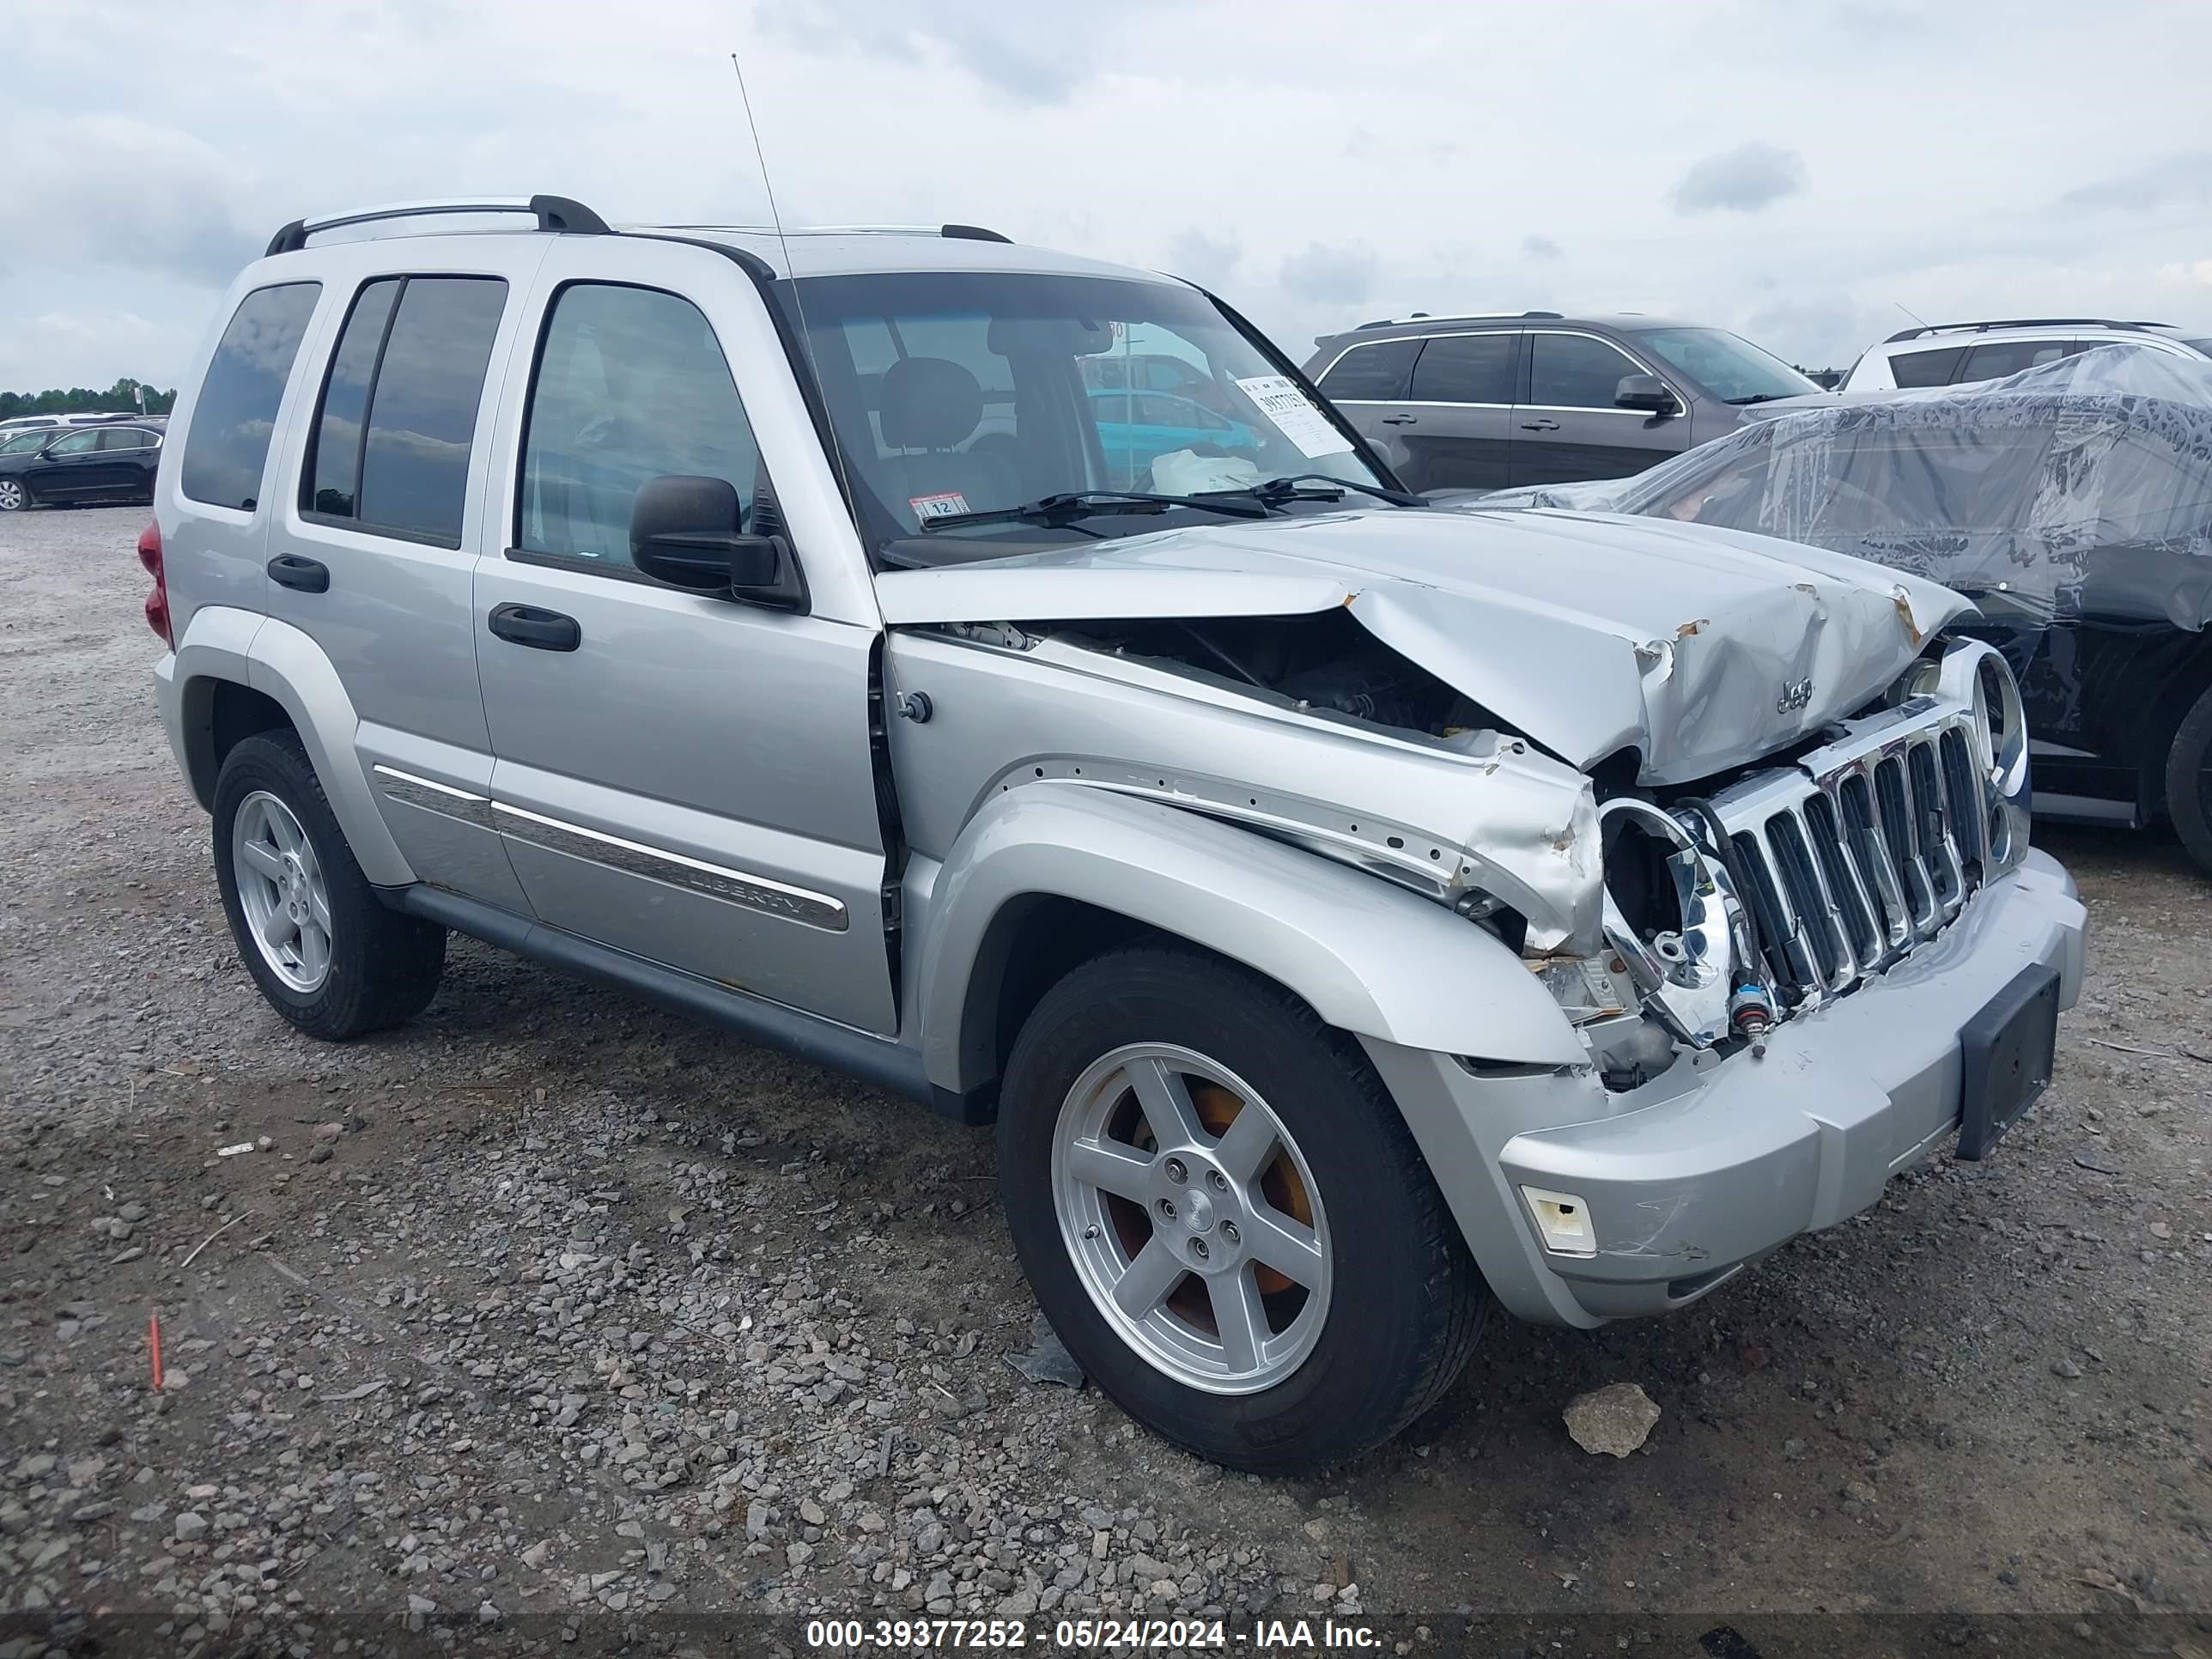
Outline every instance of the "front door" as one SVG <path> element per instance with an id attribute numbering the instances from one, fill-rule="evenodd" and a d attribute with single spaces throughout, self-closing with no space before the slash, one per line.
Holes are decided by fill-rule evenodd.
<path id="1" fill-rule="evenodd" d="M 81 428 L 50 443 L 23 476 L 33 495 L 41 501 L 53 502 L 96 498 L 112 485 L 119 458 L 110 456 L 104 459 L 100 452 L 100 428 Z"/>
<path id="2" fill-rule="evenodd" d="M 549 256 L 532 307 L 538 347 L 522 408 L 507 549 L 478 567 L 474 597 L 477 657 L 494 752 L 493 811 L 532 908 L 546 924 L 728 987 L 878 1034 L 896 1024 L 885 928 L 886 859 L 876 781 L 872 665 L 878 628 L 682 592 L 644 578 L 631 562 L 629 517 L 640 486 L 665 475 L 724 479 L 738 491 L 746 532 L 785 533 L 742 390 L 788 368 L 724 350 L 724 341 L 762 335 L 708 313 L 759 300 L 734 274 L 696 300 L 663 285 L 670 268 L 665 247 L 580 239 Z"/>
<path id="3" fill-rule="evenodd" d="M 1668 416 L 1620 408 L 1613 403 L 1619 381 L 1627 374 L 1653 372 L 1609 342 L 1589 334 L 1553 330 L 1530 332 L 1528 395 L 1514 411 L 1512 482 L 1516 484 L 1561 483 L 1633 475 L 1689 446 L 1692 428 L 1686 410 Z"/>

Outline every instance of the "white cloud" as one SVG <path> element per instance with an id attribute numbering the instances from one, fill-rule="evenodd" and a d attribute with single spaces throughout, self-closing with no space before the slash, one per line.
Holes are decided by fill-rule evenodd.
<path id="1" fill-rule="evenodd" d="M 478 191 L 570 193 L 617 220 L 760 218 L 765 205 L 728 53 L 742 52 L 781 205 L 790 221 L 975 222 L 1040 243 L 1205 280 L 1299 356 L 1312 337 L 1385 312 L 1525 307 L 1660 310 L 1739 329 L 1796 362 L 1841 362 L 1905 320 L 1893 301 L 1931 315 L 2102 307 L 2159 316 L 2203 291 L 2191 272 L 2212 257 L 2202 197 L 2190 198 L 2212 11 L 2150 0 L 2109 0 L 2100 35 L 2161 41 L 2117 72 L 2075 78 L 2061 118 L 2029 91 L 2080 46 L 2079 15 L 2063 0 L 1960 0 L 1938 9 L 1866 0 L 1779 9 L 1761 0 L 1492 9 L 1476 55 L 1455 8 L 1394 11 L 1389 29 L 1353 28 L 1324 0 L 1098 0 L 1080 8 L 1024 0 L 657 0 L 611 15 L 600 0 L 71 0 L 9 9 L 0 318 L 137 317 L 159 331 L 0 329 L 0 386 L 179 378 L 228 273 L 287 219 L 349 204 Z M 1753 132 L 1781 161 L 1714 170 Z"/>

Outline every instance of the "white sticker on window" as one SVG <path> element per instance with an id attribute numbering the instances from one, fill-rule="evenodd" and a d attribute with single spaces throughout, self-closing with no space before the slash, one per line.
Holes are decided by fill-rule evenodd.
<path id="1" fill-rule="evenodd" d="M 947 491 L 908 498 L 908 505 L 921 522 L 964 514 L 970 510 L 962 492 Z"/>
<path id="2" fill-rule="evenodd" d="M 1283 375 L 1270 375 L 1237 380 L 1237 386 L 1277 428 L 1310 459 L 1346 452 L 1350 445 L 1296 382 Z"/>

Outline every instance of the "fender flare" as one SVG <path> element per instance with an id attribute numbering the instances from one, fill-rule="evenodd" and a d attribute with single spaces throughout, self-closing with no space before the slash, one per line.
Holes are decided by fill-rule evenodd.
<path id="1" fill-rule="evenodd" d="M 995 1009 L 1012 929 L 997 926 L 1012 904 L 1041 896 L 1079 900 L 1214 951 L 1286 986 L 1333 1026 L 1403 1047 L 1527 1065 L 1585 1065 L 1588 1057 L 1558 1006 L 1513 952 L 1492 934 L 1437 904 L 1373 876 L 1200 815 L 1086 785 L 1048 780 L 994 796 L 962 830 L 933 885 L 920 966 L 918 1003 L 926 1071 L 933 1084 L 963 1095 L 993 1080 Z"/>
<path id="2" fill-rule="evenodd" d="M 175 649 L 173 738 L 198 793 L 205 774 L 209 806 L 212 806 L 211 694 L 214 682 L 227 681 L 263 693 L 284 709 L 305 750 L 356 861 L 371 884 L 382 887 L 410 886 L 417 878 L 392 836 L 357 757 L 355 739 L 360 720 L 335 667 L 310 635 L 289 623 L 228 606 L 203 606 L 197 610 Z"/>

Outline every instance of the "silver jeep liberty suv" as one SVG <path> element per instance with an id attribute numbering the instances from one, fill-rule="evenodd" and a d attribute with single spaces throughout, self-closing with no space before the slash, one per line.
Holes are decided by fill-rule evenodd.
<path id="1" fill-rule="evenodd" d="M 2063 869 L 2029 847 L 2021 706 L 2001 659 L 1941 631 L 1966 606 L 1948 591 L 1846 558 L 1741 534 L 1592 514 L 1427 511 L 1261 335 L 1189 283 L 1027 247 L 975 228 L 793 234 L 706 227 L 613 229 L 573 200 L 411 203 L 285 227 L 228 293 L 176 414 L 145 538 L 161 719 L 213 830 L 220 890 L 243 958 L 276 1010 L 307 1034 L 338 1041 L 408 1019 L 431 999 L 453 928 L 661 1000 L 998 1131 L 1006 1218 L 1039 1301 L 1085 1370 L 1139 1420 L 1203 1455 L 1251 1471 L 1318 1466 L 1377 1443 L 1438 1399 L 1478 1341 L 1488 1309 L 1577 1327 L 1687 1304 L 1786 1241 L 1872 1205 L 1889 1176 L 1952 1136 L 1977 1158 L 2040 1089 L 2081 975 L 2084 913 Z"/>

